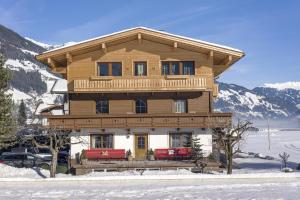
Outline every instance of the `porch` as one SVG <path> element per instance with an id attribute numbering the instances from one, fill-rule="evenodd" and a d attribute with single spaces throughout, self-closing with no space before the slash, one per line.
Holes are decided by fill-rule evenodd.
<path id="1" fill-rule="evenodd" d="M 81 175 L 86 174 L 92 172 L 104 172 L 115 171 L 119 172 L 129 170 L 134 170 L 139 171 L 150 170 L 175 170 L 182 169 L 191 170 L 196 165 L 190 160 L 183 160 L 179 161 L 173 160 L 163 160 L 147 161 L 149 160 L 139 161 L 135 160 L 131 161 L 122 160 L 102 161 L 101 160 L 95 161 L 89 161 L 89 160 L 82 164 L 72 164 L 72 173 L 76 175 Z M 207 160 L 206 163 L 207 165 L 204 170 L 205 172 L 216 171 L 220 170 L 221 164 L 215 161 Z"/>

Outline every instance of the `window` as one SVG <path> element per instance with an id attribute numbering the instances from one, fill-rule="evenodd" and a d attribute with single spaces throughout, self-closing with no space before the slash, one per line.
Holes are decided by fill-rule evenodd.
<path id="1" fill-rule="evenodd" d="M 179 75 L 180 74 L 179 71 L 179 62 L 170 62 L 170 74 L 173 75 Z"/>
<path id="2" fill-rule="evenodd" d="M 122 64 L 120 63 L 112 63 L 112 76 L 122 76 Z"/>
<path id="3" fill-rule="evenodd" d="M 109 113 L 109 101 L 107 100 L 99 100 L 97 101 L 96 102 L 96 114 L 107 113 Z"/>
<path id="4" fill-rule="evenodd" d="M 162 62 L 162 75 L 168 75 L 169 73 L 169 62 Z"/>
<path id="5" fill-rule="evenodd" d="M 186 75 L 195 75 L 195 71 L 194 62 L 192 61 L 184 61 L 186 62 L 182 62 L 183 66 L 183 74 Z"/>
<path id="6" fill-rule="evenodd" d="M 147 63 L 145 62 L 135 62 L 134 64 L 134 68 L 135 76 L 147 76 Z"/>
<path id="7" fill-rule="evenodd" d="M 178 113 L 187 113 L 187 101 L 185 100 L 175 100 L 175 112 Z"/>
<path id="8" fill-rule="evenodd" d="M 194 61 L 179 61 L 181 62 L 173 61 L 165 61 L 163 62 L 162 63 L 162 75 L 195 75 L 195 72 Z"/>
<path id="9" fill-rule="evenodd" d="M 98 63 L 98 72 L 99 76 L 122 76 L 122 63 L 120 62 L 100 62 L 102 63 Z"/>
<path id="10" fill-rule="evenodd" d="M 145 137 L 143 136 L 139 136 L 137 140 L 137 143 L 138 149 L 145 149 Z"/>
<path id="11" fill-rule="evenodd" d="M 113 148 L 113 134 L 92 134 L 91 137 L 91 147 L 94 148 Z"/>
<path id="12" fill-rule="evenodd" d="M 109 63 L 99 63 L 99 70 L 100 76 L 109 76 Z"/>
<path id="13" fill-rule="evenodd" d="M 136 101 L 136 113 L 147 113 L 147 102 L 146 100 L 138 99 Z"/>
<path id="14" fill-rule="evenodd" d="M 180 132 L 176 133 L 170 133 L 170 148 L 183 147 L 191 147 L 191 141 L 192 133 L 188 132 Z"/>

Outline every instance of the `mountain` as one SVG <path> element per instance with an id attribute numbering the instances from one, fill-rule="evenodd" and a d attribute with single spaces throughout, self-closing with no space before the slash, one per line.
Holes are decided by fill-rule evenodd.
<path id="1" fill-rule="evenodd" d="M 51 94 L 50 92 L 56 80 L 60 79 L 60 77 L 51 73 L 48 67 L 36 61 L 34 56 L 47 50 L 65 45 L 69 45 L 75 43 L 72 42 L 60 45 L 50 45 L 36 41 L 32 39 L 23 37 L 11 30 L 5 27 L 0 25 L 0 53 L 2 53 L 7 57 L 6 67 L 10 69 L 13 75 L 8 93 L 12 94 L 13 99 L 17 105 L 23 98 L 28 108 L 28 116 L 47 106 L 61 101 L 62 97 L 58 95 Z M 249 89 L 235 84 L 219 83 L 220 92 L 215 102 L 215 111 L 232 112 L 238 117 L 252 119 L 261 119 L 265 118 L 276 119 L 291 119 L 300 118 L 300 82 L 286 82 L 288 83 L 266 84 L 261 87 L 257 87 L 253 89 Z"/>
<path id="2" fill-rule="evenodd" d="M 256 87 L 251 90 L 241 86 L 233 84 L 219 83 L 219 87 L 220 91 L 218 96 L 215 102 L 215 110 L 219 111 L 228 112 L 232 112 L 238 117 L 252 119 L 263 119 L 267 118 L 280 120 L 281 119 L 294 119 L 300 117 L 300 90 L 297 86 L 300 82 L 297 82 L 293 84 L 285 83 L 277 84 L 266 84 L 262 87 Z"/>
<path id="3" fill-rule="evenodd" d="M 34 42 L 23 37 L 11 30 L 1 25 L 0 26 L 0 53 L 4 54 L 6 59 L 5 66 L 11 71 L 12 75 L 12 79 L 10 83 L 10 87 L 7 93 L 11 94 L 15 104 L 19 104 L 23 99 L 27 107 L 27 112 L 31 117 L 31 114 L 35 112 L 38 107 L 44 106 L 52 104 L 56 101 L 60 101 L 61 97 L 58 95 L 53 95 L 49 93 L 54 84 L 60 77 L 51 73 L 47 66 L 40 63 L 36 60 L 34 56 L 47 50 L 45 45 L 41 46 Z M 46 47 L 51 49 L 51 44 Z"/>

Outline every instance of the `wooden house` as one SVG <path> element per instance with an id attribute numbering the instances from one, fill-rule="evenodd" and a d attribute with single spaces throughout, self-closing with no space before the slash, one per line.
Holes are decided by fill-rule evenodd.
<path id="1" fill-rule="evenodd" d="M 119 150 L 123 152 L 130 150 L 134 159 L 141 160 L 146 158 L 148 150 L 151 149 L 158 154 L 159 150 L 167 150 L 185 147 L 191 137 L 199 137 L 205 154 L 209 155 L 212 151 L 212 140 L 211 127 L 224 127 L 231 123 L 232 113 L 226 113 L 214 112 L 213 103 L 218 94 L 218 85 L 214 82 L 218 76 L 245 55 L 242 51 L 228 47 L 143 27 L 136 27 L 74 44 L 69 46 L 65 46 L 48 51 L 36 56 L 39 61 L 49 66 L 54 73 L 61 74 L 67 81 L 68 87 L 65 102 L 68 111 L 66 115 L 48 115 L 49 126 L 53 128 L 72 130 L 71 139 L 75 144 L 71 146 L 71 155 L 73 159 L 84 150 L 101 150 L 104 157 L 108 151 Z"/>

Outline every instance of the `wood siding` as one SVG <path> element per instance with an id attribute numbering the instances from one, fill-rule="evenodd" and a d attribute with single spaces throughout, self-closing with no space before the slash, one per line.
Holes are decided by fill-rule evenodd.
<path id="1" fill-rule="evenodd" d="M 109 100 L 109 114 L 133 114 L 135 111 L 135 102 L 132 100 Z"/>
<path id="2" fill-rule="evenodd" d="M 207 84 L 204 86 L 212 90 L 213 78 L 213 72 L 211 63 L 207 57 L 207 55 L 202 53 L 190 51 L 184 49 L 178 48 L 175 50 L 171 47 L 167 45 L 145 40 L 140 43 L 136 40 L 121 43 L 107 48 L 107 51 L 99 50 L 79 55 L 73 57 L 73 61 L 68 67 L 68 76 L 69 90 L 73 92 L 74 80 L 87 80 L 98 75 L 97 62 L 122 62 L 122 75 L 121 79 L 126 79 L 134 77 L 134 61 L 142 61 L 147 62 L 147 75 L 143 78 L 163 78 L 161 75 L 161 61 L 194 61 L 195 65 L 195 75 L 206 76 Z M 194 88 L 190 87 L 191 91 Z"/>
<path id="3" fill-rule="evenodd" d="M 173 108 L 174 102 L 172 99 L 153 100 L 151 100 L 151 99 L 147 101 L 148 105 L 148 112 L 149 114 L 166 113 L 171 113 L 173 112 Z"/>
<path id="4" fill-rule="evenodd" d="M 204 92 L 203 91 L 202 96 L 196 98 L 190 99 L 188 99 L 188 112 L 191 113 L 208 112 L 210 111 L 209 98 L 209 94 L 208 92 Z"/>
<path id="5" fill-rule="evenodd" d="M 195 92 L 186 94 L 184 93 L 179 94 L 173 93 L 158 93 L 151 95 L 146 93 L 136 94 L 132 94 L 132 96 L 128 96 L 120 94 L 104 95 L 88 94 L 74 95 L 70 97 L 70 111 L 71 115 L 90 115 L 95 114 L 96 107 L 95 102 L 98 99 L 103 99 L 103 97 L 109 100 L 109 114 L 135 114 L 135 99 L 140 98 L 147 99 L 148 113 L 151 114 L 170 114 L 175 112 L 175 99 L 187 99 L 187 107 L 189 113 L 206 113 L 210 111 L 212 105 L 209 105 L 210 101 L 212 104 L 212 99 L 209 99 L 209 92 L 205 92 L 197 93 Z"/>
<path id="6" fill-rule="evenodd" d="M 70 114 L 73 115 L 92 115 L 96 113 L 96 108 L 95 101 L 91 100 L 71 100 L 70 103 Z"/>

